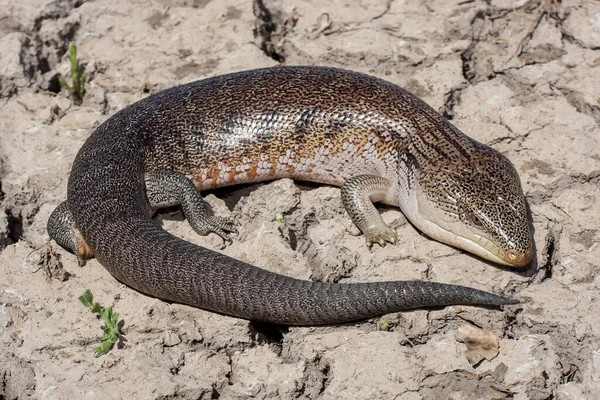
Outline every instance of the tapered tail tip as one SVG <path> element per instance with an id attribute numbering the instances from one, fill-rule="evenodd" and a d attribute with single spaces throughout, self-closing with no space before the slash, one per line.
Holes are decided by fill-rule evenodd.
<path id="1" fill-rule="evenodd" d="M 497 295 L 482 291 L 477 291 L 474 295 L 473 299 L 475 303 L 483 305 L 494 305 L 499 306 L 520 304 L 521 302 L 518 300 Z"/>
<path id="2" fill-rule="evenodd" d="M 508 298 L 499 296 L 502 299 L 503 303 L 502 301 L 501 305 L 510 305 L 521 304 L 520 300 Z"/>

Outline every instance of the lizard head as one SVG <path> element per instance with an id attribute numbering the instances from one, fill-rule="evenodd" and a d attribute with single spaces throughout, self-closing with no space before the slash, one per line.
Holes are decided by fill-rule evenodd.
<path id="1" fill-rule="evenodd" d="M 488 260 L 501 264 L 516 267 L 523 267 L 531 261 L 533 253 L 532 232 L 528 220 L 526 202 L 516 169 L 504 155 L 486 146 L 473 141 L 462 155 L 457 154 L 451 162 L 438 160 L 419 171 L 417 178 L 418 227 L 426 234 L 440 241 L 468 251 Z"/>

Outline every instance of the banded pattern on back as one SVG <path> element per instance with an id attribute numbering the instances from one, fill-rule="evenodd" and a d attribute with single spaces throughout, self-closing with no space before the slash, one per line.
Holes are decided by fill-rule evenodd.
<path id="1" fill-rule="evenodd" d="M 402 99 L 412 97 L 401 89 L 386 82 L 358 74 L 348 78 L 345 71 L 313 67 L 304 69 L 287 69 L 284 75 L 277 69 L 269 69 L 256 73 L 221 77 L 180 89 L 202 109 L 198 121 L 191 115 L 186 116 L 167 112 L 168 117 L 180 121 L 176 124 L 153 115 L 145 124 L 166 126 L 146 151 L 152 154 L 148 168 L 153 169 L 164 169 L 174 164 L 160 155 L 168 152 L 171 157 L 179 157 L 193 161 L 179 166 L 178 171 L 191 177 L 201 190 L 238 183 L 253 182 L 281 177 L 318 181 L 340 185 L 345 178 L 361 173 L 395 174 L 399 153 L 407 148 L 406 139 L 414 125 L 411 119 L 410 109 L 399 109 L 393 105 L 407 103 Z M 219 101 L 203 102 L 218 87 Z M 237 103 L 239 98 L 252 100 L 241 104 Z"/>

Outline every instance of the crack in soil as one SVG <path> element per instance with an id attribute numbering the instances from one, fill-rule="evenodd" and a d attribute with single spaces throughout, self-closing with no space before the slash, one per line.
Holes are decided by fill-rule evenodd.
<path id="1" fill-rule="evenodd" d="M 386 6 L 385 10 L 381 13 L 372 18 L 371 21 L 372 22 L 383 17 L 384 16 L 390 11 L 391 5 L 393 2 L 393 0 L 388 0 L 386 4 Z"/>
<path id="2" fill-rule="evenodd" d="M 450 91 L 444 95 L 444 104 L 443 109 L 441 113 L 446 119 L 451 120 L 454 118 L 454 109 L 456 105 L 460 104 L 462 93 L 465 89 L 469 86 L 468 83 L 463 83 L 458 86 L 450 89 Z M 464 60 L 463 62 L 463 76 L 464 74 Z"/>
<path id="3" fill-rule="evenodd" d="M 13 213 L 11 209 L 6 209 L 5 211 L 7 219 L 7 240 L 10 242 L 6 244 L 15 243 L 19 241 L 23 233 L 23 219 L 20 213 L 15 215 Z"/>
<path id="4" fill-rule="evenodd" d="M 545 246 L 543 251 L 543 255 L 546 260 L 538 269 L 538 273 L 534 280 L 534 283 L 538 284 L 552 278 L 554 268 L 559 262 L 559 248 L 560 232 L 555 230 L 554 228 L 551 228 L 545 239 Z"/>
<path id="5" fill-rule="evenodd" d="M 595 121 L 597 126 L 600 127 L 600 106 L 596 105 L 590 104 L 584 100 L 582 95 L 578 92 L 569 89 L 553 86 L 554 87 L 563 94 L 568 103 L 575 108 L 578 112 L 592 117 Z"/>
<path id="6" fill-rule="evenodd" d="M 475 80 L 477 74 L 474 56 L 477 44 L 481 40 L 475 36 L 479 36 L 480 32 L 476 35 L 475 31 L 477 30 L 481 31 L 483 27 L 477 29 L 475 25 L 484 21 L 486 15 L 486 11 L 478 11 L 474 17 L 470 20 L 471 32 L 471 41 L 465 50 L 460 55 L 462 63 L 462 73 L 465 80 L 470 84 Z"/>
<path id="7" fill-rule="evenodd" d="M 530 204 L 543 204 L 564 191 L 570 189 L 574 189 L 581 185 L 590 184 L 594 185 L 600 183 L 600 170 L 595 170 L 587 174 L 571 174 L 560 178 L 547 185 L 542 185 L 543 189 L 530 192 L 527 196 Z"/>
<path id="8" fill-rule="evenodd" d="M 271 11 L 264 4 L 263 0 L 253 0 L 253 12 L 257 20 L 253 31 L 254 37 L 260 39 L 259 46 L 265 55 L 280 63 L 285 62 L 285 56 L 282 48 L 277 46 L 277 43 L 274 43 L 273 38 L 274 34 L 277 32 L 278 24 L 274 22 Z"/>

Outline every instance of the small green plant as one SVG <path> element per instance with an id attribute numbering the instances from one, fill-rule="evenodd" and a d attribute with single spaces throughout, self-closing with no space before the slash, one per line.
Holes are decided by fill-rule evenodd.
<path id="1" fill-rule="evenodd" d="M 93 349 L 94 357 L 98 357 L 104 354 L 106 354 L 119 339 L 119 318 L 117 313 L 113 312 L 112 307 L 103 307 L 98 304 L 93 302 L 93 296 L 90 290 L 88 288 L 79 299 L 84 306 L 91 309 L 91 312 L 97 314 L 104 334 L 101 338 L 101 345 Z"/>
<path id="2" fill-rule="evenodd" d="M 389 331 L 390 327 L 387 321 L 381 321 L 379 325 L 379 330 L 382 331 Z"/>
<path id="3" fill-rule="evenodd" d="M 283 213 L 281 212 L 277 212 L 276 214 L 275 221 L 279 224 L 278 229 L 279 232 L 283 239 L 289 244 L 290 244 L 290 231 L 289 227 L 286 226 Z"/>
<path id="4" fill-rule="evenodd" d="M 276 219 L 275 219 L 277 223 L 282 224 L 284 223 L 284 217 L 283 213 L 279 212 L 277 212 L 276 215 Z"/>
<path id="5" fill-rule="evenodd" d="M 59 75 L 59 82 L 62 87 L 69 92 L 73 103 L 76 105 L 80 105 L 82 103 L 85 92 L 86 73 L 82 73 L 82 69 L 77 58 L 77 50 L 74 42 L 70 42 L 69 47 L 69 58 L 71 69 L 72 85 L 69 85 L 63 77 Z"/>

